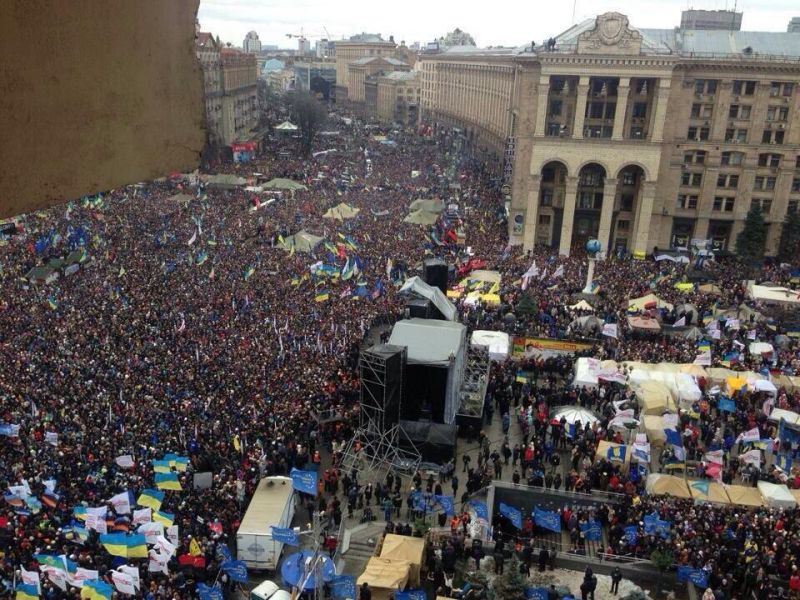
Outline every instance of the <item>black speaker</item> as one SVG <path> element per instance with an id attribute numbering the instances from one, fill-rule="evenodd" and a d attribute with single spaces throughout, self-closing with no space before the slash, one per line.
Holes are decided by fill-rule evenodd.
<path id="1" fill-rule="evenodd" d="M 412 298 L 407 301 L 406 306 L 409 318 L 419 318 L 428 319 L 432 318 L 431 312 L 432 304 L 427 298 Z"/>
<path id="2" fill-rule="evenodd" d="M 361 402 L 360 408 L 376 425 L 383 430 L 387 429 L 399 421 L 403 391 L 403 387 L 407 350 L 404 346 L 397 346 L 386 344 L 382 344 L 371 347 L 360 355 L 359 367 L 361 386 Z"/>
<path id="3" fill-rule="evenodd" d="M 447 291 L 448 277 L 448 266 L 444 261 L 437 259 L 429 259 L 424 262 L 424 281 L 430 285 L 439 288 L 445 295 Z"/>

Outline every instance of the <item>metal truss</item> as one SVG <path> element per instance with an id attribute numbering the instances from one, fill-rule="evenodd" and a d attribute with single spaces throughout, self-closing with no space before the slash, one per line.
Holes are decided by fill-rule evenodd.
<path id="1" fill-rule="evenodd" d="M 488 385 L 490 361 L 487 348 L 480 346 L 469 346 L 467 351 L 463 379 L 459 395 L 460 403 L 457 415 L 472 417 L 482 417 L 484 401 Z"/>

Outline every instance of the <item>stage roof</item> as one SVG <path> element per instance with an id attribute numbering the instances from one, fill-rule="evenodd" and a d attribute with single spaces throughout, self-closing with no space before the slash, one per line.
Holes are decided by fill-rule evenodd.
<path id="1" fill-rule="evenodd" d="M 463 324 L 446 321 L 414 318 L 407 320 L 398 321 L 395 325 L 389 340 L 390 345 L 407 346 L 407 364 L 426 364 L 444 367 L 449 365 L 451 354 L 454 358 L 458 354 L 465 339 L 466 328 Z"/>

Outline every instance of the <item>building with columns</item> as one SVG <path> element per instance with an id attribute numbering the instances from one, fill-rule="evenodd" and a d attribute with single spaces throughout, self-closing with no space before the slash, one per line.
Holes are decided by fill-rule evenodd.
<path id="1" fill-rule="evenodd" d="M 349 80 L 349 66 L 351 62 L 367 57 L 387 57 L 394 56 L 397 47 L 392 37 L 387 41 L 383 40 L 380 34 L 369 34 L 364 33 L 350 37 L 348 40 L 334 42 L 336 66 L 336 85 L 335 94 L 337 102 L 346 102 L 348 98 Z"/>
<path id="2" fill-rule="evenodd" d="M 542 243 L 567 254 L 590 237 L 598 237 L 605 252 L 619 248 L 639 254 L 662 248 L 687 246 L 692 239 L 710 240 L 717 249 L 732 249 L 752 204 L 761 206 L 768 224 L 767 254 L 776 253 L 785 214 L 800 203 L 800 35 L 795 33 L 633 28 L 623 14 L 607 13 L 577 24 L 558 36 L 550 47 L 485 50 L 470 48 L 421 55 L 421 122 L 460 127 L 469 149 L 503 166 L 510 193 L 509 233 L 511 242 L 527 249 Z"/>

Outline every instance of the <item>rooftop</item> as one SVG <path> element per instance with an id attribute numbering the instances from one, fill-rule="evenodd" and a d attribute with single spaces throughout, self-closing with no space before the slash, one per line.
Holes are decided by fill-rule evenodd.
<path id="1" fill-rule="evenodd" d="M 350 64 L 364 65 L 369 64 L 375 61 L 382 61 L 386 62 L 391 65 L 396 66 L 409 66 L 404 61 L 391 57 L 372 56 L 368 56 L 354 60 Z"/>

